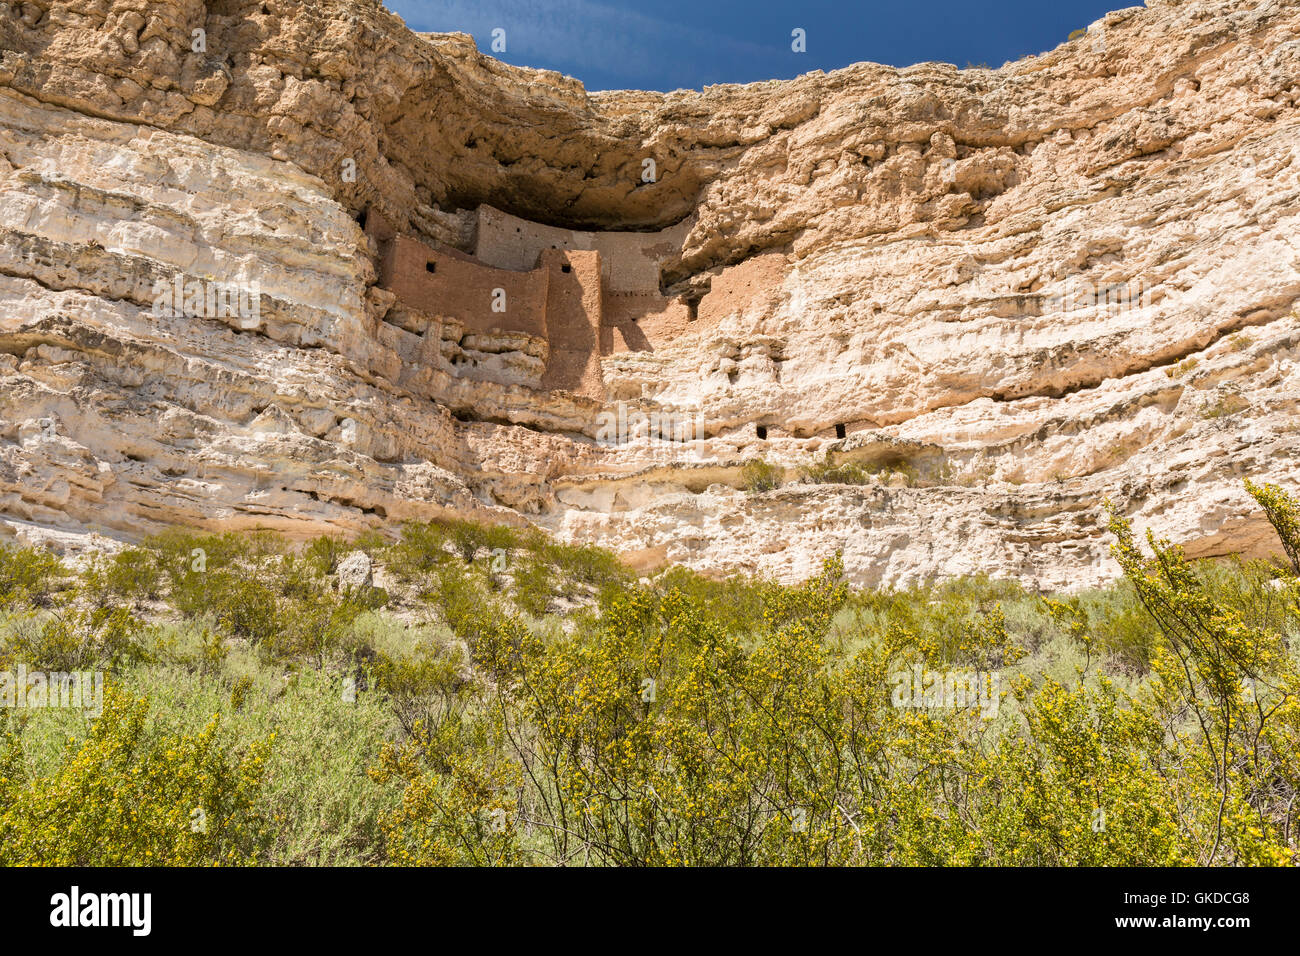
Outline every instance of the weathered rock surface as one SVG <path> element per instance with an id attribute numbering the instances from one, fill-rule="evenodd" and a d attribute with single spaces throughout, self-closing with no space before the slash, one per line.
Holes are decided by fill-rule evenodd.
<path id="1" fill-rule="evenodd" d="M 371 559 L 365 552 L 359 550 L 350 553 L 340 561 L 335 571 L 336 577 L 340 588 L 355 589 L 370 587 L 373 583 L 373 571 Z"/>
<path id="2" fill-rule="evenodd" d="M 175 523 L 214 529 L 268 527 L 299 535 L 354 531 L 444 514 L 539 524 L 568 539 L 599 542 L 648 567 L 663 561 L 802 577 L 838 548 L 854 582 L 873 585 L 978 571 L 1070 588 L 1112 576 L 1101 519 L 1104 499 L 1201 556 L 1270 548 L 1268 527 L 1240 486 L 1243 475 L 1297 485 L 1300 316 L 1300 7 L 1285 1 L 1187 0 L 1110 13 L 1081 39 L 995 70 L 862 65 L 785 82 L 659 93 L 586 93 L 575 80 L 496 63 L 461 35 L 417 36 L 374 3 L 92 1 L 0 4 L 0 520 L 23 540 L 124 541 Z M 484 203 L 550 226 L 658 230 L 682 221 L 684 238 L 662 265 L 662 291 L 696 297 L 701 318 L 661 347 L 602 358 L 603 400 L 537 388 L 530 344 L 409 321 L 377 281 L 373 247 L 355 221 L 367 207 L 423 240 L 472 250 L 472 209 Z M 739 490 L 740 465 L 759 454 L 795 474 L 826 453 L 911 475 L 866 486 L 795 483 L 756 496 Z M 177 280 L 256 289 L 256 315 L 158 315 L 157 292 Z M 704 437 L 681 443 L 637 431 L 637 413 L 691 415 Z M 617 445 L 596 440 L 621 401 L 635 424 Z M 656 182 L 642 182 L 644 159 L 656 161 Z M 464 372 L 470 354 L 492 374 Z"/>

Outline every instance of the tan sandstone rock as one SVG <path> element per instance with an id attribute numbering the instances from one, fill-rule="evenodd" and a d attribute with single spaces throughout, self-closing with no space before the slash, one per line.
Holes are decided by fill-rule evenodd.
<path id="1" fill-rule="evenodd" d="M 1157 2 L 1107 15 L 1084 38 L 995 70 L 863 65 L 788 81 L 662 93 L 587 93 L 576 80 L 494 62 L 462 35 L 416 35 L 373 2 L 169 2 L 0 3 L 0 519 L 18 538 L 66 547 L 129 540 L 172 524 L 214 529 L 266 527 L 300 536 L 393 527 L 401 520 L 451 515 L 540 525 L 565 538 L 611 546 L 643 570 L 675 560 L 713 573 L 741 569 L 797 580 L 838 549 L 854 583 L 894 584 L 974 571 L 1075 588 L 1114 576 L 1103 527 L 1103 500 L 1202 556 L 1271 548 L 1268 526 L 1240 485 L 1244 475 L 1296 486 L 1300 254 L 1300 8 L 1283 0 Z M 406 302 L 382 285 L 375 242 L 357 222 L 368 209 L 416 240 L 502 268 L 524 268 L 532 251 L 485 244 L 479 226 L 497 210 L 617 264 L 635 243 L 627 231 L 657 233 L 652 261 L 666 305 L 597 356 L 595 389 L 543 388 L 555 341 L 475 329 Z M 799 483 L 798 472 L 827 454 L 896 474 L 864 486 Z M 156 308 L 178 286 L 244 294 L 243 310 Z M 740 466 L 758 455 L 787 470 L 788 485 L 756 496 L 740 491 Z M 642 293 L 607 276 L 603 309 Z M 602 430 L 611 420 L 630 423 L 611 444 Z M 644 159 L 656 160 L 656 182 L 641 181 Z M 663 423 L 691 423 L 674 441 Z"/>

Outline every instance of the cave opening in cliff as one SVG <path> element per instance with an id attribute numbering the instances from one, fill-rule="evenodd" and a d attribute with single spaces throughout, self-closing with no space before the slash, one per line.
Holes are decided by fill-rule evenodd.
<path id="1" fill-rule="evenodd" d="M 756 434 L 758 439 L 763 440 L 767 440 L 767 427 L 763 425 L 756 425 Z"/>
<path id="2" fill-rule="evenodd" d="M 837 439 L 844 439 L 846 436 L 846 425 L 843 423 L 837 423 L 835 426 L 835 435 Z"/>
<path id="3" fill-rule="evenodd" d="M 436 261 L 430 261 L 426 263 L 426 270 L 428 273 L 435 274 L 436 272 Z"/>

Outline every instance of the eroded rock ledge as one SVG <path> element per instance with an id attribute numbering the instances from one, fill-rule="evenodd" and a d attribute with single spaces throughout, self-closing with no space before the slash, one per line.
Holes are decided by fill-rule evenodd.
<path id="1" fill-rule="evenodd" d="M 802 577 L 839 548 L 854 582 L 870 585 L 981 571 L 1061 588 L 1112 576 L 1099 516 L 1104 498 L 1201 556 L 1268 547 L 1267 526 L 1239 485 L 1243 475 L 1296 484 L 1300 265 L 1300 10 L 1285 1 L 1190 0 L 1110 13 L 1081 39 L 992 71 L 926 64 L 902 70 L 868 64 L 782 82 L 671 93 L 587 93 L 575 80 L 493 62 L 462 35 L 418 36 L 373 3 L 183 3 L 0 3 L 0 518 L 23 539 L 126 540 L 174 523 L 210 528 L 271 527 L 304 537 L 444 514 L 539 524 L 564 537 L 607 544 L 646 566 L 663 561 Z M 382 242 L 359 222 L 369 210 L 420 246 L 524 275 L 536 249 L 481 242 L 485 215 L 614 263 L 628 243 L 654 249 L 652 272 L 603 276 L 601 311 L 620 335 L 577 373 L 548 376 L 556 334 L 456 318 L 450 303 L 405 301 L 384 278 Z M 739 490 L 741 465 L 759 454 L 794 476 L 829 453 L 834 461 L 891 469 L 894 477 L 863 486 L 796 483 L 755 496 Z M 158 290 L 175 281 L 256 289 L 257 316 L 158 314 Z"/>

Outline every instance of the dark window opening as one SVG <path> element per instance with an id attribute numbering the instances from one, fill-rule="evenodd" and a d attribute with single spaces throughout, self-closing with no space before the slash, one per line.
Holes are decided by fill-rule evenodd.
<path id="1" fill-rule="evenodd" d="M 699 299 L 691 299 L 687 301 L 688 313 L 688 320 L 693 321 L 697 320 L 698 316 Z"/>
<path id="2" fill-rule="evenodd" d="M 572 269 L 571 265 L 567 264 L 563 264 L 560 270 L 564 273 L 571 273 Z"/>
<path id="3" fill-rule="evenodd" d="M 521 233 L 521 229 L 520 227 L 516 227 L 516 233 Z"/>
<path id="4" fill-rule="evenodd" d="M 846 425 L 841 423 L 835 425 L 835 434 L 837 439 L 844 439 L 846 436 Z"/>
<path id="5" fill-rule="evenodd" d="M 758 439 L 763 440 L 767 440 L 767 428 L 763 425 L 756 425 L 756 434 Z"/>
<path id="6" fill-rule="evenodd" d="M 436 263 L 432 261 L 426 263 L 426 271 L 432 274 L 436 272 Z"/>

